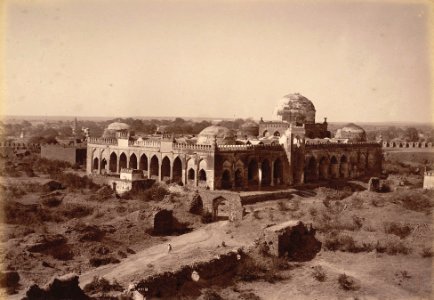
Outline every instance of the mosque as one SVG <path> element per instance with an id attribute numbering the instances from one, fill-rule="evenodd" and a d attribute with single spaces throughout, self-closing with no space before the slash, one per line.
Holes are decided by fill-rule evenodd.
<path id="1" fill-rule="evenodd" d="M 363 128 L 351 123 L 338 130 L 332 138 L 326 118 L 322 123 L 316 123 L 315 116 L 316 112 L 314 104 L 302 95 L 296 93 L 284 96 L 275 109 L 275 120 L 269 121 L 260 120 L 259 124 L 251 121 L 244 123 L 238 132 L 216 125 L 210 126 L 201 131 L 196 137 L 176 137 L 167 135 L 137 136 L 131 131 L 129 125 L 118 122 L 112 123 L 106 128 L 102 137 L 88 137 L 86 166 L 88 174 L 118 178 L 123 173 L 138 174 L 142 178 L 154 179 L 158 181 L 181 183 L 185 185 L 214 190 L 252 190 L 284 188 L 293 185 L 336 179 L 351 179 L 380 174 L 381 170 L 382 156 L 381 144 L 366 141 L 366 134 Z"/>

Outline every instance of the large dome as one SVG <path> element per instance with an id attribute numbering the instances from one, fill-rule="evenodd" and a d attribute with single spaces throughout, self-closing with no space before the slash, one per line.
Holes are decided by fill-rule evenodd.
<path id="1" fill-rule="evenodd" d="M 198 135 L 197 144 L 213 144 L 215 140 L 218 144 L 235 144 L 235 136 L 232 130 L 222 126 L 213 125 L 205 128 Z"/>
<path id="2" fill-rule="evenodd" d="M 335 133 L 335 138 L 342 139 L 347 139 L 352 142 L 365 142 L 366 140 L 366 134 L 365 130 L 361 127 L 353 123 L 350 123 L 337 130 L 336 135 Z"/>
<path id="3" fill-rule="evenodd" d="M 279 102 L 275 110 L 275 114 L 278 118 L 280 117 L 282 121 L 286 121 L 290 123 L 315 123 L 315 115 L 316 111 L 314 105 L 310 100 L 298 93 L 290 94 L 283 97 Z"/>

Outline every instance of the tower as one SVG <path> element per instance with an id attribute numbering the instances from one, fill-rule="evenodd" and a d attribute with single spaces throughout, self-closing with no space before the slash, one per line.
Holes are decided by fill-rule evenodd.
<path id="1" fill-rule="evenodd" d="M 290 172 L 290 184 L 299 184 L 304 182 L 304 168 L 305 146 L 305 128 L 304 124 L 302 125 L 290 124 L 290 127 L 286 131 L 283 138 L 284 138 L 283 143 L 288 160 Z"/>

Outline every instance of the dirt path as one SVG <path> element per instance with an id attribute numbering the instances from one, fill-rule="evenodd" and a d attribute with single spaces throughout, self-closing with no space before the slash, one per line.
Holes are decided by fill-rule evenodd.
<path id="1" fill-rule="evenodd" d="M 169 238 L 167 242 L 149 248 L 130 256 L 118 264 L 113 264 L 100 267 L 87 272 L 80 276 L 80 286 L 83 287 L 88 283 L 96 276 L 103 277 L 109 280 L 116 279 L 118 282 L 125 283 L 135 280 L 139 280 L 150 274 L 173 270 L 182 265 L 199 260 L 203 260 L 225 252 L 228 252 L 243 245 L 243 241 L 239 239 L 231 239 L 225 232 L 224 228 L 229 221 L 222 221 L 220 222 L 211 224 L 193 232 L 178 236 Z M 172 250 L 169 254 L 167 246 L 169 242 L 172 246 Z M 226 247 L 217 247 L 225 240 Z"/>

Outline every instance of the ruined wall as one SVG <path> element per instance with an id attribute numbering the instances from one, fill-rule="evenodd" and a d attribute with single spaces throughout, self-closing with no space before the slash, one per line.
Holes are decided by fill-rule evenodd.
<path id="1" fill-rule="evenodd" d="M 224 201 L 228 206 L 229 212 L 229 220 L 232 221 L 241 220 L 243 216 L 243 209 L 239 193 L 226 191 L 213 191 L 201 190 L 199 193 L 202 200 L 203 206 L 203 210 L 211 213 L 214 219 L 217 219 L 218 206 Z"/>
<path id="2" fill-rule="evenodd" d="M 86 161 L 86 148 L 80 148 L 72 146 L 52 145 L 41 145 L 41 157 L 52 160 L 57 160 L 64 161 L 68 162 L 72 164 L 76 164 L 84 165 Z"/>

